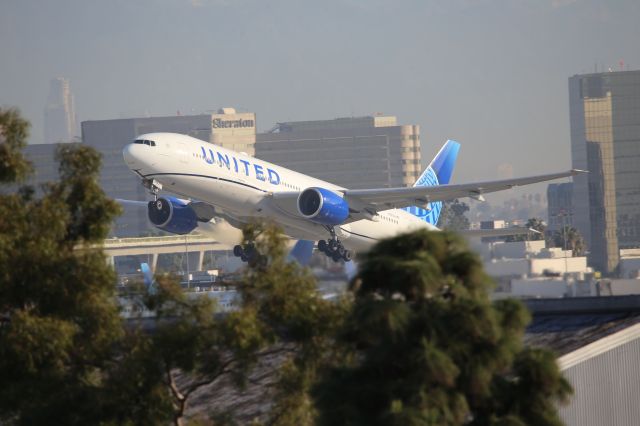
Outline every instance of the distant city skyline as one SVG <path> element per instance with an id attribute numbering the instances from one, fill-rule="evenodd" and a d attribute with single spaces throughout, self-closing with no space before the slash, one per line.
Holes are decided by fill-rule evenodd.
<path id="1" fill-rule="evenodd" d="M 212 112 L 227 105 L 256 113 L 259 133 L 282 121 L 313 120 L 386 113 L 400 117 L 402 122 L 418 124 L 422 130 L 422 158 L 431 158 L 447 137 L 463 143 L 453 182 L 498 178 L 506 173 L 521 176 L 570 168 L 569 106 L 566 79 L 575 74 L 612 69 L 640 69 L 640 25 L 640 1 L 626 0 L 605 3 L 595 0 L 548 0 L 538 1 L 478 0 L 427 1 L 339 0 L 316 3 L 286 1 L 262 2 L 255 0 L 180 0 L 95 3 L 72 0 L 48 2 L 8 0 L 0 4 L 0 54 L 5 60 L 0 85 L 0 106 L 17 106 L 33 124 L 30 142 L 41 143 L 44 126 L 42 112 L 50 79 L 61 74 L 70 80 L 78 105 L 78 121 Z M 527 191 L 545 193 L 545 185 Z"/>
<path id="2" fill-rule="evenodd" d="M 68 79 L 60 77 L 50 80 L 49 94 L 44 110 L 44 143 L 62 143 L 71 142 L 80 137 L 76 120 L 75 103 Z"/>

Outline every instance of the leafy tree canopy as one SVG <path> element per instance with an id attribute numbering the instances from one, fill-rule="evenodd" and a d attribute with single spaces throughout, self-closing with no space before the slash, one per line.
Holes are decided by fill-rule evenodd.
<path id="1" fill-rule="evenodd" d="M 555 247 L 561 247 L 565 250 L 571 250 L 573 256 L 584 256 L 586 251 L 586 244 L 582 235 L 575 227 L 565 226 L 563 228 L 554 232 L 551 237 Z"/>
<path id="2" fill-rule="evenodd" d="M 357 299 L 337 343 L 353 355 L 329 370 L 315 388 L 320 424 L 381 425 L 460 425 L 519 424 L 560 425 L 555 404 L 566 400 L 571 391 L 569 384 L 560 374 L 553 355 L 545 350 L 523 348 L 521 338 L 530 316 L 522 304 L 514 300 L 490 301 L 488 295 L 492 282 L 483 272 L 480 260 L 468 250 L 463 240 L 453 234 L 420 231 L 379 242 L 365 257 L 353 286 Z"/>
<path id="3" fill-rule="evenodd" d="M 101 390 L 101 371 L 108 363 L 113 345 L 122 335 L 121 323 L 114 297 L 115 276 L 101 251 L 89 249 L 90 245 L 101 242 L 106 236 L 112 220 L 120 211 L 119 206 L 105 196 L 97 181 L 101 157 L 91 148 L 80 146 L 64 146 L 57 151 L 61 180 L 44 186 L 42 195 L 36 198 L 34 188 L 24 186 L 13 192 L 0 194 L 0 314 L 3 320 L 0 327 L 0 419 L 15 419 L 22 424 L 47 424 L 53 419 L 63 424 L 74 424 L 101 414 L 97 404 Z M 28 124 L 13 110 L 2 110 L 0 114 L 2 140 L 0 144 L 0 177 L 5 184 L 14 184 L 26 177 L 29 168 L 20 151 L 26 142 Z"/>
<path id="4" fill-rule="evenodd" d="M 0 184 L 7 183 L 14 183 L 22 180 L 29 175 L 32 170 L 31 165 L 24 157 L 22 150 L 26 144 L 30 125 L 26 120 L 22 119 L 18 110 L 14 109 L 4 110 L 0 109 Z"/>

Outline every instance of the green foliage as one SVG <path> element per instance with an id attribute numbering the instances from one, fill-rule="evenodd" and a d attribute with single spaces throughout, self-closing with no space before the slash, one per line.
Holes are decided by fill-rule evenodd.
<path id="1" fill-rule="evenodd" d="M 105 196 L 97 183 L 100 159 L 95 151 L 88 147 L 74 146 L 58 152 L 61 180 L 44 186 L 42 195 L 36 198 L 32 188 L 24 187 L 15 192 L 0 195 L 0 313 L 4 320 L 0 329 L 0 419 L 10 419 L 19 424 L 50 424 L 52 417 L 65 424 L 84 424 L 97 421 L 103 413 L 100 408 L 102 371 L 108 367 L 113 345 L 122 337 L 122 327 L 114 297 L 115 276 L 101 251 L 91 248 L 89 244 L 100 242 L 106 235 L 112 220 L 119 212 L 119 207 Z M 12 159 L 3 163 L 2 178 L 5 183 L 15 183 L 25 176 L 26 167 L 19 150 L 25 143 L 27 124 L 12 110 L 2 113 L 3 140 L 2 157 Z M 68 410 L 71 403 L 79 409 Z"/>
<path id="2" fill-rule="evenodd" d="M 161 276 L 157 278 L 154 292 L 140 295 L 141 303 L 158 314 L 153 334 L 134 329 L 130 330 L 119 348 L 119 357 L 110 370 L 105 393 L 109 411 L 118 423 L 151 424 L 165 423 L 170 420 L 179 425 L 186 409 L 189 396 L 201 386 L 214 380 L 225 372 L 222 360 L 224 348 L 219 342 L 217 325 L 214 319 L 215 304 L 207 297 L 189 298 L 173 277 Z M 176 376 L 187 374 L 192 378 L 187 384 L 179 385 Z"/>
<path id="3" fill-rule="evenodd" d="M 286 259 L 285 239 L 278 228 L 262 224 L 253 224 L 244 229 L 244 242 L 255 246 L 259 252 L 267 254 L 266 262 L 258 262 L 246 271 L 240 286 L 244 303 L 240 315 L 245 311 L 255 313 L 265 332 L 264 337 L 272 345 L 285 349 L 288 353 L 278 374 L 273 405 L 268 423 L 282 425 L 304 425 L 313 424 L 316 414 L 310 394 L 310 387 L 317 379 L 317 369 L 333 361 L 336 357 L 333 337 L 342 324 L 349 306 L 346 300 L 336 303 L 322 299 L 318 293 L 316 281 L 308 269 Z"/>
<path id="4" fill-rule="evenodd" d="M 17 109 L 10 109 L 6 110 L 0 109 L 0 184 L 19 182 L 29 175 L 32 170 L 31 164 L 24 157 L 22 150 L 26 145 L 29 132 L 29 124 L 26 120 L 22 119 Z"/>
<path id="5" fill-rule="evenodd" d="M 443 202 L 442 210 L 438 222 L 437 226 L 442 229 L 453 231 L 460 231 L 469 229 L 470 223 L 465 213 L 469 211 L 469 205 L 456 199 L 455 200 Z"/>
<path id="6" fill-rule="evenodd" d="M 483 271 L 479 259 L 468 250 L 464 241 L 452 234 L 420 231 L 380 242 L 365 258 L 353 287 L 357 299 L 337 344 L 353 354 L 328 370 L 314 390 L 320 415 L 319 424 L 385 425 L 390 424 L 413 425 L 560 424 L 554 403 L 565 400 L 571 389 L 560 374 L 552 354 L 545 351 L 524 349 L 520 343 L 530 315 L 518 301 L 506 300 L 492 303 L 487 296 L 492 284 Z"/>
<path id="7" fill-rule="evenodd" d="M 581 234 L 576 228 L 568 226 L 564 226 L 563 229 L 555 231 L 552 236 L 552 241 L 555 247 L 561 247 L 565 250 L 571 250 L 573 256 L 585 256 L 586 244 Z"/>
<path id="8" fill-rule="evenodd" d="M 245 244 L 252 244 L 259 252 L 268 254 L 247 269 L 237 286 L 242 296 L 242 303 L 236 311 L 215 319 L 215 305 L 207 298 L 189 298 L 171 278 L 158 276 L 156 293 L 144 296 L 142 303 L 157 314 L 157 326 L 153 334 L 138 332 L 129 333 L 120 350 L 121 356 L 110 374 L 107 395 L 116 396 L 108 406 L 118 422 L 130 421 L 136 424 L 155 424 L 172 419 L 174 424 L 183 424 L 191 396 L 204 386 L 215 386 L 226 377 L 240 390 L 248 386 L 248 377 L 262 358 L 276 356 L 283 365 L 277 374 L 270 423 L 282 425 L 312 424 L 315 414 L 309 392 L 317 367 L 329 357 L 331 338 L 344 315 L 343 305 L 326 302 L 317 294 L 315 278 L 305 269 L 287 260 L 283 236 L 277 228 L 254 223 L 245 229 Z M 234 412 L 217 412 L 214 417 L 221 424 L 234 424 Z"/>

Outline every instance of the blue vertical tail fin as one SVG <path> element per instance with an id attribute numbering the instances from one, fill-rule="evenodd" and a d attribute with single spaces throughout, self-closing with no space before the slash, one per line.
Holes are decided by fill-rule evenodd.
<path id="1" fill-rule="evenodd" d="M 413 186 L 415 187 L 424 186 L 435 186 L 448 184 L 451 178 L 460 146 L 458 142 L 452 140 L 448 140 L 439 151 L 430 164 L 423 172 Z M 438 221 L 442 207 L 442 201 L 429 203 L 426 209 L 414 206 L 406 208 L 405 210 L 430 224 L 435 226 Z"/>
<path id="2" fill-rule="evenodd" d="M 301 265 L 304 266 L 308 265 L 312 255 L 315 243 L 314 241 L 298 240 L 289 254 L 289 258 L 296 261 Z"/>
<path id="3" fill-rule="evenodd" d="M 145 286 L 148 290 L 152 288 L 154 282 L 153 275 L 149 266 L 147 263 L 141 263 L 140 268 L 141 271 L 143 275 L 143 281 Z"/>

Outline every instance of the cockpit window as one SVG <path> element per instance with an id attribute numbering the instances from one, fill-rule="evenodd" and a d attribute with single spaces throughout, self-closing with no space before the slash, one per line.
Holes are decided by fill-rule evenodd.
<path id="1" fill-rule="evenodd" d="M 148 140 L 134 140 L 134 143 L 137 144 L 144 144 L 150 146 L 156 146 L 156 144 L 154 141 Z"/>

